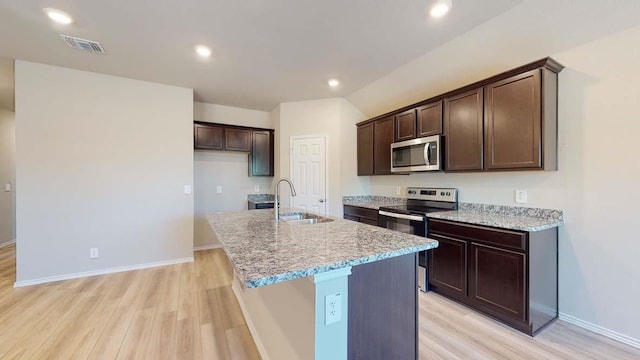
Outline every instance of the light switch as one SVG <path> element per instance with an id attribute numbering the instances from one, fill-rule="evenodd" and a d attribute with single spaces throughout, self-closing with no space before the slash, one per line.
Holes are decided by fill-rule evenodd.
<path id="1" fill-rule="evenodd" d="M 188 195 L 192 194 L 192 190 L 190 185 L 185 185 L 184 188 L 184 194 Z"/>
<path id="2" fill-rule="evenodd" d="M 216 186 L 216 191 L 218 194 L 222 193 L 222 186 Z"/>
<path id="3" fill-rule="evenodd" d="M 11 183 L 6 183 L 4 188 L 5 190 L 5 192 L 11 192 L 12 190 L 12 188 Z"/>
<path id="4" fill-rule="evenodd" d="M 255 185 L 254 187 L 254 191 L 255 193 L 259 193 L 260 189 L 260 186 L 259 185 Z"/>

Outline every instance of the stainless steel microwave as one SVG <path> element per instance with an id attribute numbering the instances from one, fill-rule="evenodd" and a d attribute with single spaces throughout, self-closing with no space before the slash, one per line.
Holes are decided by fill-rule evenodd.
<path id="1" fill-rule="evenodd" d="M 438 171 L 442 170 L 441 137 L 440 135 L 431 136 L 393 143 L 391 146 L 391 172 Z"/>

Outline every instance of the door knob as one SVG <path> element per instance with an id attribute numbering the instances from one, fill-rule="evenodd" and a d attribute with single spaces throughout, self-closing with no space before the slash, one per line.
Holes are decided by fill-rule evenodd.
<path id="1" fill-rule="evenodd" d="M 319 199 L 320 204 L 321 203 L 324 203 L 324 199 Z"/>

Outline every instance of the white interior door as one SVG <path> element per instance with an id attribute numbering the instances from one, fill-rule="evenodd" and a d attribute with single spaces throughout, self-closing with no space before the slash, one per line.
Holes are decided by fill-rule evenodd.
<path id="1" fill-rule="evenodd" d="M 326 215 L 327 196 L 326 181 L 326 137 L 321 136 L 317 137 L 292 137 L 291 142 L 291 179 L 294 184 L 298 196 L 292 198 L 292 207 L 300 208 L 309 211 Z"/>

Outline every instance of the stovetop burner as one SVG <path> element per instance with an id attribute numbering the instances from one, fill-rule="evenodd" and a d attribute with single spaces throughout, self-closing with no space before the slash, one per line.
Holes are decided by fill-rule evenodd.
<path id="1" fill-rule="evenodd" d="M 429 188 L 407 187 L 407 205 L 402 205 L 388 206 L 380 207 L 380 210 L 394 213 L 410 215 L 424 215 L 433 212 L 453 210 L 457 209 L 457 189 L 451 188 Z"/>

